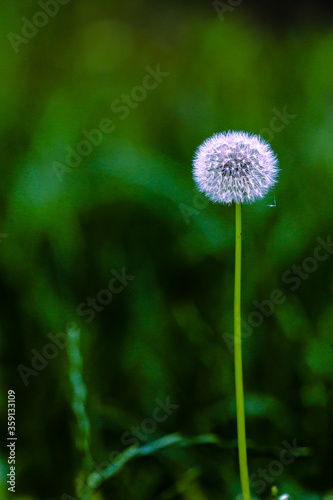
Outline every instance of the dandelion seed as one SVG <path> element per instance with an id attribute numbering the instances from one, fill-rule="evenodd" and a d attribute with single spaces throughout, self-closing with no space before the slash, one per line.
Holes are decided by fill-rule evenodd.
<path id="1" fill-rule="evenodd" d="M 196 151 L 194 161 L 193 176 L 198 189 L 214 202 L 229 204 L 233 202 L 238 203 L 250 203 L 265 196 L 269 190 L 277 181 L 277 176 L 279 171 L 277 158 L 268 143 L 259 136 L 242 132 L 229 131 L 229 132 L 216 134 L 206 140 Z"/>
<path id="2" fill-rule="evenodd" d="M 274 195 L 274 203 L 272 204 L 266 205 L 269 207 L 276 207 L 276 200 Z"/>

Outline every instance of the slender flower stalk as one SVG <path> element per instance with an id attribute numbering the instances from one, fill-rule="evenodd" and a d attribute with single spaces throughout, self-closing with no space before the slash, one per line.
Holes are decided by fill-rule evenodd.
<path id="1" fill-rule="evenodd" d="M 235 210 L 236 221 L 235 228 L 235 271 L 234 294 L 234 353 L 235 375 L 236 404 L 239 460 L 241 484 L 243 500 L 251 500 L 248 471 L 246 444 L 245 415 L 244 404 L 243 376 L 242 369 L 241 318 L 241 258 L 242 236 L 241 213 L 241 204 L 235 203 Z"/>
<path id="2" fill-rule="evenodd" d="M 251 500 L 247 459 L 245 420 L 244 397 L 242 363 L 241 314 L 241 250 L 242 244 L 241 203 L 250 203 L 265 196 L 269 190 L 277 181 L 278 170 L 277 159 L 269 144 L 258 136 L 240 132 L 229 131 L 231 132 L 215 134 L 200 145 L 196 152 L 194 160 L 193 176 L 199 191 L 203 192 L 211 201 L 226 204 L 235 203 L 236 228 L 235 251 L 234 315 L 234 347 L 235 381 L 237 424 L 240 475 L 243 500 Z"/>

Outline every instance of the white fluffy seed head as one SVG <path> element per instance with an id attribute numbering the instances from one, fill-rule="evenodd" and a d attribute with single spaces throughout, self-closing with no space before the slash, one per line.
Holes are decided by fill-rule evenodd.
<path id="1" fill-rule="evenodd" d="M 265 196 L 269 190 L 277 181 L 277 176 L 279 171 L 277 158 L 269 144 L 257 135 L 240 132 L 231 131 L 216 134 L 204 141 L 196 151 L 194 161 L 193 176 L 198 189 L 214 202 L 229 204 L 233 202 L 238 203 L 250 203 Z"/>

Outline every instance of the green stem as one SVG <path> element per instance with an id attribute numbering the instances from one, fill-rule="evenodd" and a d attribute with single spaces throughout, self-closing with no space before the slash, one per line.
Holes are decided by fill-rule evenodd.
<path id="1" fill-rule="evenodd" d="M 240 476 L 243 500 L 251 500 L 248 472 L 246 444 L 245 418 L 244 403 L 243 377 L 242 368 L 241 321 L 241 240 L 242 236 L 241 219 L 241 204 L 235 203 L 236 226 L 235 239 L 235 275 L 234 298 L 234 349 L 235 371 L 236 404 L 237 418 L 238 445 L 239 455 Z"/>

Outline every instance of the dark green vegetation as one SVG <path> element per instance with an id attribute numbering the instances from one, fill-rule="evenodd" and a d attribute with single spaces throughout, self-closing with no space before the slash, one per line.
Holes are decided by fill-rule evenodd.
<path id="1" fill-rule="evenodd" d="M 2 164 L 0 188 L 1 376 L 1 499 L 56 500 L 66 494 L 76 498 L 75 479 L 106 465 L 131 445 L 146 446 L 115 475 L 104 482 L 92 498 L 124 500 L 232 500 L 239 493 L 232 348 L 234 237 L 234 208 L 213 205 L 196 194 L 191 175 L 192 155 L 199 144 L 212 133 L 232 129 L 264 134 L 278 156 L 282 170 L 278 186 L 264 200 L 243 208 L 243 275 L 244 361 L 249 462 L 253 494 L 266 499 L 273 484 L 296 500 L 333 499 L 331 464 L 333 438 L 332 249 L 325 243 L 332 233 L 333 208 L 332 97 L 333 34 L 319 21 L 279 31 L 243 3 L 220 19 L 212 5 L 146 5 L 138 2 L 122 2 L 114 8 L 99 0 L 69 1 L 35 33 L 30 25 L 30 40 L 7 39 L 9 31 L 22 36 L 23 15 L 30 21 L 41 8 L 34 2 L 7 2 L 1 9 L 2 82 L 0 87 Z M 17 410 L 16 495 L 7 492 L 7 390 L 15 389 Z M 68 322 L 76 322 L 81 331 L 84 383 L 88 390 L 86 404 L 91 426 L 91 457 L 87 454 L 89 429 L 82 405 L 85 399 L 80 376 L 80 358 L 75 353 L 70 367 L 62 335 Z M 69 374 L 76 389 L 81 436 L 72 407 L 73 397 Z M 162 442 L 160 449 L 149 443 L 175 433 L 179 436 Z M 301 448 L 285 454 L 286 444 Z"/>

